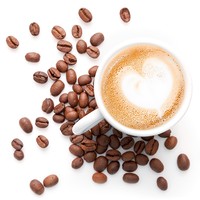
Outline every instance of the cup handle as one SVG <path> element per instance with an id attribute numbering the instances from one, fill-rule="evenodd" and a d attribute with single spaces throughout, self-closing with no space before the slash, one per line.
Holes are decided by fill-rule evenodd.
<path id="1" fill-rule="evenodd" d="M 93 111 L 85 116 L 81 119 L 73 126 L 72 131 L 74 134 L 79 135 L 85 132 L 93 127 L 97 124 L 104 119 L 104 118 L 99 109 L 97 109 Z"/>

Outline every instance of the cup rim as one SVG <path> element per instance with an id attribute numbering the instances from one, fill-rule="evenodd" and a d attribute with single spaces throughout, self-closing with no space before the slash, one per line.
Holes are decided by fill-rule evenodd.
<path id="1" fill-rule="evenodd" d="M 191 78 L 182 62 L 181 63 L 180 55 L 178 55 L 178 51 L 173 50 L 176 48 L 169 47 L 169 45 L 155 39 L 138 38 L 134 38 L 136 39 L 126 40 L 124 41 L 114 47 L 112 47 L 112 51 L 108 53 L 105 57 L 103 57 L 95 77 L 95 81 L 94 85 L 95 95 L 96 101 L 101 113 L 106 120 L 115 128 L 127 134 L 129 134 L 135 136 L 150 136 L 160 134 L 174 126 L 184 115 L 188 109 L 191 100 L 192 92 L 192 82 Z M 157 127 L 143 130 L 135 129 L 125 126 L 121 124 L 111 116 L 111 115 L 107 110 L 104 105 L 101 93 L 101 86 L 102 74 L 105 69 L 107 63 L 118 53 L 124 49 L 137 44 L 147 44 L 157 46 L 165 50 L 174 56 L 180 65 L 181 71 L 182 71 L 185 83 L 184 99 L 180 107 L 175 115 L 165 123 Z"/>

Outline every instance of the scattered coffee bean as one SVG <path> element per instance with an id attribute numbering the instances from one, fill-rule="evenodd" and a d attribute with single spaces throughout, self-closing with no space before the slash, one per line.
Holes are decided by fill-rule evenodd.
<path id="1" fill-rule="evenodd" d="M 102 120 L 99 124 L 100 132 L 101 135 L 103 135 L 107 133 L 111 128 L 111 126 L 106 120 Z"/>
<path id="2" fill-rule="evenodd" d="M 127 151 L 123 153 L 121 157 L 123 161 L 132 161 L 135 157 L 135 155 L 133 151 Z"/>
<path id="3" fill-rule="evenodd" d="M 57 49 L 62 52 L 67 53 L 69 53 L 72 49 L 72 45 L 69 41 L 63 40 L 59 40 L 57 44 Z"/>
<path id="4" fill-rule="evenodd" d="M 100 134 L 100 128 L 98 123 L 97 125 L 96 125 L 92 128 L 91 129 L 92 134 L 95 136 L 101 135 Z"/>
<path id="5" fill-rule="evenodd" d="M 60 103 L 62 103 L 66 104 L 68 101 L 68 94 L 66 93 L 64 93 L 60 95 L 59 99 Z"/>
<path id="6" fill-rule="evenodd" d="M 48 77 L 46 73 L 41 71 L 38 71 L 34 73 L 33 76 L 34 81 L 38 83 L 43 84 L 47 82 L 48 81 Z"/>
<path id="7" fill-rule="evenodd" d="M 65 104 L 64 103 L 61 103 L 57 104 L 54 108 L 54 113 L 56 114 L 58 114 L 62 113 L 65 108 Z"/>
<path id="8" fill-rule="evenodd" d="M 86 138 L 81 142 L 80 147 L 84 150 L 85 154 L 87 152 L 95 151 L 96 149 L 96 142 L 93 140 L 91 140 Z"/>
<path id="9" fill-rule="evenodd" d="M 56 185 L 59 181 L 59 179 L 57 175 L 53 174 L 50 175 L 45 178 L 44 177 L 43 184 L 45 187 L 51 187 Z"/>
<path id="10" fill-rule="evenodd" d="M 84 152 L 80 146 L 73 144 L 71 146 L 70 144 L 69 150 L 72 154 L 78 157 L 82 157 L 84 154 Z"/>
<path id="11" fill-rule="evenodd" d="M 110 136 L 110 143 L 109 144 L 112 149 L 118 149 L 120 146 L 120 142 L 117 136 L 113 134 L 113 135 Z"/>
<path id="12" fill-rule="evenodd" d="M 78 81 L 79 85 L 84 86 L 82 85 L 86 85 L 90 83 L 91 83 L 92 80 L 90 76 L 86 74 L 85 75 L 81 75 L 78 79 Z"/>
<path id="13" fill-rule="evenodd" d="M 46 148 L 49 144 L 49 143 L 48 139 L 44 136 L 43 135 L 39 135 L 36 139 L 37 144 L 42 148 Z"/>
<path id="14" fill-rule="evenodd" d="M 26 117 L 24 117 L 20 119 L 19 122 L 20 127 L 22 128 L 24 132 L 29 133 L 31 133 L 33 129 L 33 127 L 31 121 Z"/>
<path id="15" fill-rule="evenodd" d="M 140 140 L 136 142 L 134 146 L 134 150 L 136 154 L 141 154 L 145 147 L 145 142 Z"/>
<path id="16" fill-rule="evenodd" d="M 30 183 L 30 187 L 33 192 L 39 195 L 40 195 L 44 192 L 44 188 L 43 184 L 39 181 L 35 179 L 33 179 Z"/>
<path id="17" fill-rule="evenodd" d="M 79 39 L 76 45 L 76 48 L 78 52 L 78 53 L 82 54 L 86 52 L 87 48 L 87 44 L 84 40 L 80 39 L 80 41 Z"/>
<path id="18" fill-rule="evenodd" d="M 86 108 L 87 107 L 89 103 L 89 99 L 87 94 L 84 92 L 82 92 L 79 97 L 79 106 L 82 108 Z"/>
<path id="19" fill-rule="evenodd" d="M 48 114 L 52 112 L 54 108 L 54 103 L 52 99 L 51 98 L 47 98 L 43 101 L 42 106 L 42 110 Z"/>
<path id="20" fill-rule="evenodd" d="M 158 135 L 161 137 L 164 138 L 170 137 L 171 133 L 171 130 L 170 129 Z"/>
<path id="21" fill-rule="evenodd" d="M 76 93 L 72 91 L 68 93 L 68 101 L 71 107 L 76 107 L 78 104 L 78 97 Z"/>
<path id="22" fill-rule="evenodd" d="M 157 184 L 158 188 L 164 191 L 167 190 L 168 186 L 168 184 L 167 180 L 163 177 L 158 177 L 157 180 Z"/>
<path id="23" fill-rule="evenodd" d="M 174 136 L 169 136 L 165 141 L 165 143 L 164 144 L 166 148 L 170 150 L 174 148 L 176 146 L 177 142 L 177 138 Z"/>
<path id="24" fill-rule="evenodd" d="M 54 122 L 59 123 L 63 123 L 65 120 L 65 116 L 62 114 L 54 114 L 52 118 Z"/>
<path id="25" fill-rule="evenodd" d="M 84 136 L 82 135 L 71 135 L 70 137 L 70 141 L 74 144 L 78 144 L 82 142 L 84 138 Z"/>
<path id="26" fill-rule="evenodd" d="M 74 120 L 78 119 L 78 113 L 76 111 L 73 111 L 69 112 L 65 114 L 65 118 L 69 121 L 76 121 Z"/>
<path id="27" fill-rule="evenodd" d="M 79 119 L 83 118 L 86 114 L 84 110 L 81 110 L 79 113 L 78 111 Z"/>
<path id="28" fill-rule="evenodd" d="M 141 137 L 141 139 L 145 140 L 143 141 L 148 141 L 154 138 L 154 136 L 148 136 L 144 137 Z"/>
<path id="29" fill-rule="evenodd" d="M 40 128 L 44 128 L 48 127 L 49 123 L 49 122 L 46 118 L 42 117 L 38 117 L 37 119 L 36 117 L 35 124 L 36 126 Z"/>
<path id="30" fill-rule="evenodd" d="M 96 65 L 92 67 L 88 70 L 88 72 L 91 77 L 95 77 L 97 69 L 98 69 L 98 66 Z"/>
<path id="31" fill-rule="evenodd" d="M 134 143 L 134 139 L 132 137 L 128 136 L 126 137 L 124 137 L 121 141 L 121 145 L 123 149 L 131 149 L 129 148 L 133 147 Z"/>
<path id="32" fill-rule="evenodd" d="M 104 156 L 99 156 L 99 158 L 98 156 L 94 162 L 93 166 L 94 168 L 97 172 L 101 172 L 105 170 L 107 168 L 108 162 L 107 158 Z"/>
<path id="33" fill-rule="evenodd" d="M 53 67 L 52 67 L 50 68 L 49 68 L 47 72 L 50 79 L 54 80 L 52 81 L 57 81 L 60 77 L 61 75 L 58 69 Z"/>
<path id="34" fill-rule="evenodd" d="M 117 136 L 118 138 L 122 138 L 123 136 L 122 132 L 114 128 L 113 129 L 113 134 Z"/>
<path id="35" fill-rule="evenodd" d="M 39 54 L 35 52 L 30 52 L 25 55 L 25 59 L 30 62 L 39 62 L 40 60 L 40 54 Z"/>
<path id="36" fill-rule="evenodd" d="M 100 172 L 97 172 L 93 174 L 92 179 L 95 183 L 102 184 L 106 182 L 107 181 L 107 177 L 104 173 Z"/>
<path id="37" fill-rule="evenodd" d="M 122 8 L 120 11 L 120 16 L 123 21 L 127 23 L 128 22 L 130 21 L 131 17 L 130 12 L 128 8 Z"/>
<path id="38" fill-rule="evenodd" d="M 73 69 L 69 69 L 66 73 L 66 79 L 69 84 L 75 84 L 77 79 L 76 73 Z"/>
<path id="39" fill-rule="evenodd" d="M 64 61 L 69 65 L 75 65 L 77 61 L 77 58 L 75 57 L 76 56 L 70 53 L 66 53 L 63 57 Z"/>
<path id="40" fill-rule="evenodd" d="M 51 31 L 53 35 L 56 39 L 64 39 L 66 35 L 66 33 L 64 29 L 62 27 L 58 26 L 54 26 Z"/>
<path id="41" fill-rule="evenodd" d="M 76 169 L 80 168 L 83 164 L 83 162 L 84 162 L 82 158 L 78 157 L 76 157 L 72 162 L 71 167 L 72 165 L 72 168 Z"/>
<path id="42" fill-rule="evenodd" d="M 73 122 L 65 122 L 65 123 L 61 125 L 60 130 L 63 135 L 68 136 L 72 135 L 73 134 L 72 129 L 75 123 Z"/>
<path id="43" fill-rule="evenodd" d="M 64 114 L 66 114 L 72 111 L 76 111 L 75 109 L 70 106 L 66 106 L 64 109 Z M 76 106 L 76 108 L 77 108 L 77 107 Z M 79 111 L 77 111 L 77 112 L 78 112 Z"/>
<path id="44" fill-rule="evenodd" d="M 108 146 L 108 145 L 110 142 L 110 138 L 106 135 L 99 135 L 99 137 L 98 135 L 96 139 L 97 143 L 98 144 L 104 146 Z"/>
<path id="45" fill-rule="evenodd" d="M 19 151 L 20 150 L 23 148 L 23 143 L 20 139 L 16 138 L 12 140 L 11 144 L 14 149 Z"/>
<path id="46" fill-rule="evenodd" d="M 15 150 L 14 153 L 14 157 L 18 160 L 20 161 L 21 160 L 24 158 L 24 154 L 22 150 Z"/>
<path id="47" fill-rule="evenodd" d="M 123 176 L 123 181 L 127 183 L 137 183 L 139 180 L 139 176 L 133 173 L 125 173 Z"/>
<path id="48" fill-rule="evenodd" d="M 107 172 L 112 175 L 113 174 L 117 173 L 118 169 L 119 171 L 120 165 L 119 161 L 112 161 L 108 164 L 107 168 Z"/>
<path id="49" fill-rule="evenodd" d="M 152 170 L 158 173 L 162 172 L 164 170 L 164 166 L 162 162 L 158 159 L 156 158 L 152 158 L 154 159 L 151 159 L 149 164 Z"/>
<path id="50" fill-rule="evenodd" d="M 100 54 L 100 52 L 98 48 L 94 46 L 90 46 L 86 48 L 88 49 L 86 51 L 88 55 L 92 58 L 98 58 Z"/>
<path id="51" fill-rule="evenodd" d="M 91 45 L 96 46 L 100 45 L 104 40 L 104 35 L 101 33 L 95 33 L 90 39 L 90 41 Z"/>
<path id="52" fill-rule="evenodd" d="M 190 165 L 190 161 L 186 154 L 180 154 L 177 158 L 177 165 L 180 170 L 184 171 L 189 169 Z"/>
<path id="53" fill-rule="evenodd" d="M 132 172 L 136 170 L 138 166 L 136 162 L 134 161 L 125 161 L 122 165 L 123 170 L 127 172 Z"/>
<path id="54" fill-rule="evenodd" d="M 62 73 L 66 72 L 68 70 L 68 66 L 66 62 L 62 60 L 58 60 L 60 61 L 57 61 L 56 66 L 57 69 Z"/>
<path id="55" fill-rule="evenodd" d="M 93 138 L 93 136 L 90 130 L 89 130 L 84 133 L 83 134 L 86 138 L 92 140 Z"/>
<path id="56" fill-rule="evenodd" d="M 146 155 L 142 154 L 137 154 L 135 158 L 135 162 L 136 160 L 137 164 L 142 165 L 146 165 L 149 161 L 149 159 Z"/>
<path id="57" fill-rule="evenodd" d="M 97 144 L 96 150 L 95 150 L 98 154 L 102 154 L 106 152 L 108 148 L 108 146 L 104 146 Z"/>
<path id="58" fill-rule="evenodd" d="M 9 47 L 13 49 L 16 49 L 19 45 L 19 41 L 17 40 L 18 39 L 13 36 L 9 36 L 6 38 L 6 42 Z"/>
<path id="59" fill-rule="evenodd" d="M 31 35 L 36 36 L 38 36 L 40 32 L 40 27 L 38 23 L 34 22 L 29 25 L 29 30 L 31 34 Z"/>
<path id="60" fill-rule="evenodd" d="M 77 93 L 77 94 L 81 94 L 83 92 L 83 88 L 78 84 L 74 84 L 72 87 L 73 91 Z"/>
<path id="61" fill-rule="evenodd" d="M 60 80 L 56 80 L 58 81 L 55 81 L 52 85 L 50 89 L 50 92 L 52 96 L 57 96 L 61 93 L 65 86 L 63 82 Z"/>
<path id="62" fill-rule="evenodd" d="M 159 144 L 157 140 L 153 139 L 152 139 L 150 140 L 149 140 L 145 147 L 145 152 L 149 155 L 154 155 L 157 151 L 159 147 Z"/>
<path id="63" fill-rule="evenodd" d="M 93 18 L 91 12 L 86 8 L 82 8 L 78 10 L 80 11 L 78 13 L 80 17 L 83 21 L 87 23 L 93 20 L 91 19 Z"/>
<path id="64" fill-rule="evenodd" d="M 94 86 L 92 84 L 88 84 L 84 86 L 84 90 L 90 97 L 94 97 Z"/>
<path id="65" fill-rule="evenodd" d="M 75 25 L 72 27 L 72 31 L 70 32 L 72 32 L 72 36 L 75 38 L 80 38 L 82 35 L 82 29 L 80 25 Z"/>
<path id="66" fill-rule="evenodd" d="M 118 161 L 121 157 L 121 152 L 117 150 L 111 149 L 107 151 L 106 154 L 106 158 L 110 161 Z"/>
<path id="67" fill-rule="evenodd" d="M 94 162 L 97 156 L 96 152 L 92 151 L 93 152 L 89 152 L 85 153 L 84 158 L 85 161 L 89 163 Z"/>

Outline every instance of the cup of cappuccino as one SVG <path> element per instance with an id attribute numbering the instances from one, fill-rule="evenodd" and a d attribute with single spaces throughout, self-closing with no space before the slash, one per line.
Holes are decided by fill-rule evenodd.
<path id="1" fill-rule="evenodd" d="M 191 80 L 176 52 L 171 51 L 173 50 L 160 42 L 152 40 L 137 39 L 135 40 L 127 41 L 112 49 L 112 50 L 103 60 L 96 74 L 94 85 L 95 96 L 98 108 L 80 120 L 74 125 L 73 130 L 74 134 L 80 134 L 88 130 L 104 119 L 105 119 L 115 128 L 124 133 L 136 136 L 149 136 L 159 134 L 169 129 L 177 123 L 183 116 L 186 112 L 190 103 L 192 92 L 192 87 Z"/>

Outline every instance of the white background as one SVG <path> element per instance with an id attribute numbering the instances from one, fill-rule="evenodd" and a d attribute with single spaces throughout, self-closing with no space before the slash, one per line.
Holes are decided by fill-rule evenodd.
<path id="1" fill-rule="evenodd" d="M 40 199 L 48 200 L 59 199 L 101 199 L 166 199 L 188 199 L 200 197 L 199 191 L 200 165 L 199 159 L 200 151 L 199 143 L 200 139 L 199 127 L 200 77 L 199 69 L 200 65 L 200 35 L 199 22 L 200 16 L 198 0 L 143 0 L 121 1 L 111 0 L 107 1 L 83 0 L 66 0 L 46 1 L 36 0 L 32 1 L 24 0 L 0 0 L 0 89 L 1 93 L 0 102 L 1 109 L 0 126 L 0 199 L 27 199 L 31 200 Z M 179 49 L 179 53 L 182 57 L 182 61 L 193 78 L 193 96 L 189 110 L 185 116 L 172 130 L 178 139 L 178 144 L 173 151 L 166 150 L 162 145 L 164 140 L 160 139 L 161 146 L 156 156 L 162 160 L 165 165 L 165 170 L 160 174 L 168 179 L 169 189 L 164 192 L 159 190 L 156 185 L 157 174 L 152 171 L 149 166 L 139 167 L 136 173 L 141 177 L 139 183 L 134 185 L 123 183 L 122 178 L 123 173 L 121 169 L 115 176 L 108 175 L 107 184 L 99 185 L 92 182 L 91 177 L 94 171 L 92 164 L 85 163 L 81 169 L 75 170 L 70 167 L 73 156 L 67 151 L 70 144 L 69 139 L 60 133 L 59 126 L 52 121 L 52 114 L 47 115 L 41 111 L 41 103 L 46 97 L 50 97 L 49 87 L 53 83 L 50 79 L 46 85 L 40 85 L 34 82 L 32 78 L 33 73 L 38 70 L 45 71 L 49 68 L 54 66 L 58 59 L 62 59 L 62 54 L 56 48 L 56 40 L 51 34 L 51 28 L 55 25 L 60 25 L 67 31 L 66 39 L 75 44 L 76 40 L 71 35 L 71 27 L 75 24 L 80 24 L 84 30 L 82 38 L 89 42 L 90 36 L 96 32 L 103 32 L 105 36 L 105 42 L 100 46 L 101 56 L 96 60 L 89 59 L 87 55 L 78 55 L 74 47 L 73 51 L 79 59 L 75 67 L 78 75 L 87 73 L 88 68 L 98 63 L 105 54 L 115 44 L 126 39 L 140 36 L 151 37 L 161 40 Z M 41 197 L 36 195 L 29 189 L 29 183 L 34 177 L 40 180 L 52 173 L 58 174 L 60 180 L 58 185 L 45 191 Z M 19 128 L 18 120 L 24 116 L 29 117 L 34 124 L 35 118 L 41 116 L 47 117 L 51 123 L 46 130 L 41 130 L 34 125 L 34 131 L 30 134 L 25 133 Z M 24 143 L 24 149 L 25 157 L 23 161 L 16 161 L 13 156 L 13 149 L 10 144 L 14 137 L 20 138 Z M 190 157 L 191 165 L 189 171 L 183 172 L 177 169 L 176 158 L 180 153 L 185 153 Z M 80 7 L 86 7 L 93 13 L 92 23 L 86 24 L 80 20 L 77 13 Z M 35 51 L 41 53 L 41 62 L 32 64 L 25 61 L 24 56 L 28 51 Z M 129 8 L 132 16 L 131 22 L 127 24 L 123 23 L 119 17 L 119 10 L 125 6 Z M 5 40 L 8 35 L 15 35 L 20 42 L 19 48 L 14 50 L 7 47 Z M 51 143 L 47 149 L 38 148 L 35 139 L 40 134 L 46 135 Z M 41 30 L 39 37 L 33 37 L 29 32 L 29 24 L 34 21 L 38 22 Z M 55 105 L 59 100 L 55 98 Z M 64 73 L 61 79 L 65 80 Z M 70 89 L 67 85 L 66 92 Z"/>

